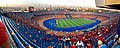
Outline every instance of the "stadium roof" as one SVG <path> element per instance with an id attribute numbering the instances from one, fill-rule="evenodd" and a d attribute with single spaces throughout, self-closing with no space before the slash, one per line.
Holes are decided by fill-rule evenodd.
<path id="1" fill-rule="evenodd" d="M 104 8 L 109 8 L 112 9 L 110 8 L 115 9 L 120 9 L 120 0 L 95 0 L 96 4 L 97 7 Z"/>

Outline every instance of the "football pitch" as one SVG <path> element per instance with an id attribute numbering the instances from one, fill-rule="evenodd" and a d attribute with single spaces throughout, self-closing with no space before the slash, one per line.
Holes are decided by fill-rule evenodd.
<path id="1" fill-rule="evenodd" d="M 59 28 L 68 28 L 76 26 L 81 26 L 87 24 L 93 23 L 95 21 L 86 19 L 80 18 L 78 19 L 60 19 L 56 20 L 56 26 Z"/>

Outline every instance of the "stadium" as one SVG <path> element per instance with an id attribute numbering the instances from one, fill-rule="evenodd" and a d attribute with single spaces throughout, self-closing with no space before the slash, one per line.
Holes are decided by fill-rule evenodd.
<path id="1" fill-rule="evenodd" d="M 12 41 L 12 46 L 15 47 L 22 48 L 26 47 L 31 48 L 29 47 L 38 48 L 52 48 L 50 47 L 57 48 L 71 48 L 69 47 L 73 44 L 71 43 L 75 43 L 80 40 L 87 46 L 88 41 L 91 41 L 95 48 L 97 45 L 97 39 L 100 38 L 104 38 L 105 43 L 106 42 L 109 42 L 117 33 L 116 31 L 119 17 L 118 15 L 113 13 L 114 14 L 106 14 L 100 13 L 88 12 L 70 11 L 46 11 L 42 12 L 14 12 L 4 13 L 1 17 L 2 22 L 6 25 L 7 31 L 8 36 L 9 35 L 11 43 Z"/>
<path id="2" fill-rule="evenodd" d="M 98 1 L 100 0 L 95 0 L 96 6 L 101 8 L 93 8 L 68 6 L 67 5 L 63 6 L 56 6 L 52 5 L 45 7 L 45 5 L 44 5 L 43 9 L 39 4 L 36 8 L 35 4 L 36 5 L 35 3 L 34 6 L 30 6 L 30 3 L 29 6 L 27 8 L 21 7 L 22 8 L 16 7 L 1 7 L 0 5 L 0 48 L 120 48 L 120 15 L 119 10 L 116 10 L 116 8 L 118 8 L 120 3 L 115 0 L 104 0 Z M 31 0 L 31 4 L 33 1 Z M 87 0 L 84 2 L 87 2 L 88 4 Z M 37 3 L 37 0 L 36 0 L 36 4 Z M 53 0 L 51 3 L 54 2 Z M 38 3 L 42 3 L 40 2 L 38 2 Z M 86 3 L 82 4 L 84 5 Z M 8 1 L 7 3 L 9 4 Z M 78 0 L 80 1 L 82 0 Z M 23 2 L 22 0 L 21 2 Z M 1 1 L 0 3 L 1 5 Z M 57 3 L 59 3 L 58 1 Z M 7 4 L 6 6 L 8 6 Z M 40 6 L 40 8 L 38 7 Z M 12 3 L 12 0 L 11 1 Z M 107 8 L 109 9 L 106 9 Z M 111 9 L 112 8 L 114 9 Z"/>

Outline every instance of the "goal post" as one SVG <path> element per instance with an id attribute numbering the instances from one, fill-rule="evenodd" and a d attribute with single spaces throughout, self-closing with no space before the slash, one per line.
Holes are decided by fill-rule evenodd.
<path id="1" fill-rule="evenodd" d="M 66 18 L 68 19 L 72 19 L 72 16 L 69 14 L 65 14 Z"/>

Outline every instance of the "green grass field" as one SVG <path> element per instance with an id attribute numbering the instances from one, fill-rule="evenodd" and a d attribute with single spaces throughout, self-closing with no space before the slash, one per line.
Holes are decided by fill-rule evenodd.
<path id="1" fill-rule="evenodd" d="M 60 19 L 56 20 L 56 24 L 58 28 L 67 28 L 76 26 L 80 26 L 85 24 L 89 24 L 95 21 L 91 20 L 89 20 L 81 18 L 78 19 Z"/>

